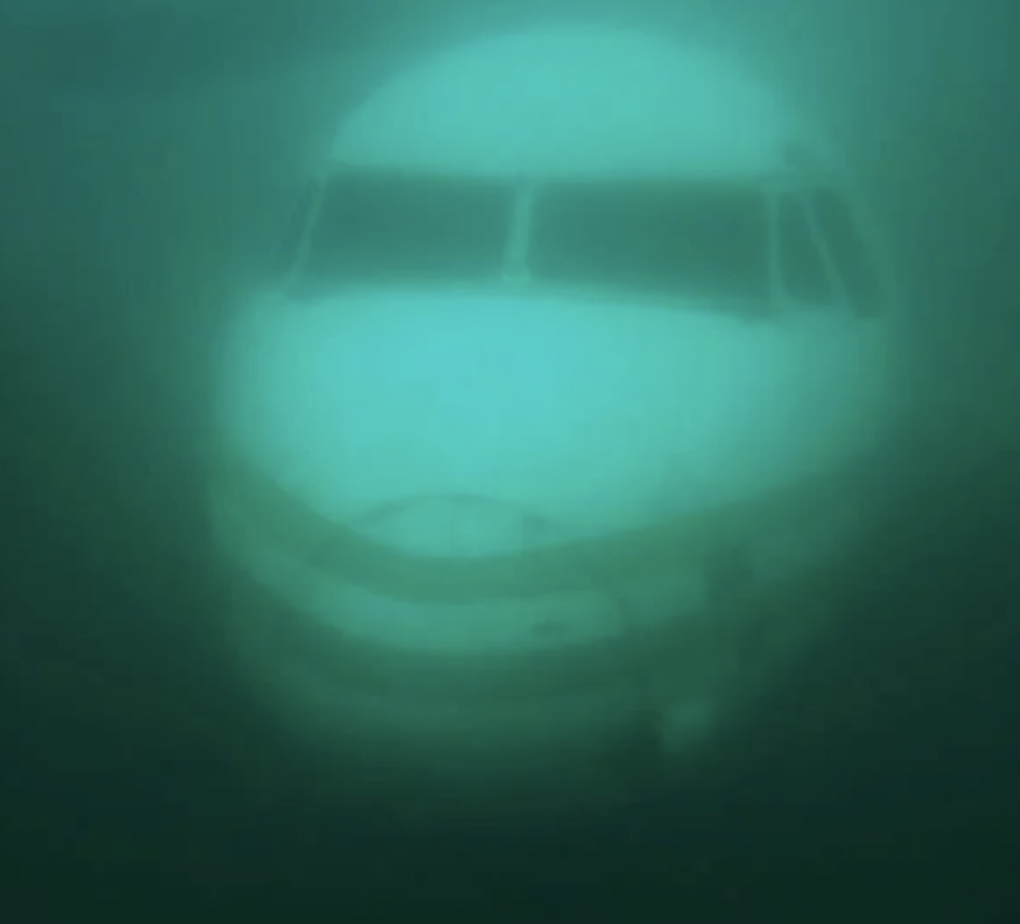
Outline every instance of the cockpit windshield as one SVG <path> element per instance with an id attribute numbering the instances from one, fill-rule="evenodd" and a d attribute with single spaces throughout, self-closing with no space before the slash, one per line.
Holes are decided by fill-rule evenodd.
<path id="1" fill-rule="evenodd" d="M 360 174 L 335 176 L 324 186 L 307 253 L 300 274 L 314 283 L 334 284 L 339 282 L 417 284 L 455 281 L 470 283 L 498 281 L 502 273 L 515 193 L 512 186 L 502 183 L 455 181 L 395 175 Z"/>
<path id="2" fill-rule="evenodd" d="M 830 304 L 842 300 L 870 306 L 878 296 L 875 279 L 839 194 L 823 188 L 768 194 L 756 184 L 699 183 L 676 181 L 552 181 L 530 186 L 499 179 L 471 179 L 351 170 L 334 174 L 310 197 L 288 259 L 292 277 L 302 291 L 342 285 L 503 285 L 510 279 L 535 289 L 650 298 L 703 297 L 723 310 L 767 312 L 780 296 L 802 305 Z"/>
<path id="3" fill-rule="evenodd" d="M 666 183 L 555 183 L 543 190 L 535 207 L 529 252 L 529 266 L 534 280 L 559 286 L 582 285 L 586 288 L 619 293 L 633 292 L 666 297 L 678 294 L 706 296 L 718 302 L 764 305 L 768 300 L 768 219 L 765 196 L 751 187 Z"/>

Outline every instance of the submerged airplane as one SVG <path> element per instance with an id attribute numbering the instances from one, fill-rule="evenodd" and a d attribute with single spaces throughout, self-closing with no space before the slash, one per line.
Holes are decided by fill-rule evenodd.
<path id="1" fill-rule="evenodd" d="M 488 810 L 510 804 L 585 807 L 675 775 L 826 630 L 827 588 L 845 556 L 865 539 L 879 502 L 876 483 L 895 417 L 897 291 L 878 224 L 840 152 L 787 99 L 719 50 L 627 28 L 583 25 L 525 29 L 458 41 L 394 75 L 345 118 L 307 186 L 279 277 L 236 311 L 219 355 L 216 415 L 220 446 L 209 484 L 214 532 L 235 584 L 227 628 L 242 677 L 328 781 L 394 803 L 407 799 Z"/>

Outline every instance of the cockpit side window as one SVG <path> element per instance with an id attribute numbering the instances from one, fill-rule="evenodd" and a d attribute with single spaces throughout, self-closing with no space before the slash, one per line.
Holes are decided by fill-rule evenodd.
<path id="1" fill-rule="evenodd" d="M 794 191 L 779 194 L 776 205 L 776 227 L 780 277 L 785 295 L 799 305 L 830 305 L 839 301 L 840 297 L 834 286 L 825 257 L 819 249 L 819 241 L 812 227 L 804 199 Z"/>
<path id="2" fill-rule="evenodd" d="M 820 187 L 806 193 L 806 200 L 826 245 L 852 308 L 862 315 L 879 314 L 885 310 L 886 296 L 879 271 L 844 196 L 835 189 Z"/>
<path id="3" fill-rule="evenodd" d="M 702 295 L 725 307 L 765 311 L 769 303 L 768 262 L 768 223 L 764 197 L 751 187 L 668 183 L 630 183 L 552 183 L 542 187 L 536 200 L 528 263 L 535 284 L 580 285 L 596 289 L 657 295 Z"/>
<path id="4" fill-rule="evenodd" d="M 489 282 L 500 279 L 512 211 L 514 189 L 506 183 L 398 175 L 365 171 L 335 175 L 324 184 L 313 238 L 299 273 L 303 279 L 312 282 L 424 283 L 435 282 Z"/>
<path id="5" fill-rule="evenodd" d="M 303 186 L 294 208 L 291 213 L 277 253 L 275 269 L 278 275 L 284 275 L 294 271 L 296 264 L 300 261 L 306 236 L 309 232 L 319 192 L 319 184 L 311 180 Z"/>

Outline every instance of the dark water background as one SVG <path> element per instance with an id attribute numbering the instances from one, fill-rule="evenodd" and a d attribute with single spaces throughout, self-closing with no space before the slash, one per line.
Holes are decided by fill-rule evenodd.
<path id="1" fill-rule="evenodd" d="M 675 919 L 898 920 L 1015 920 L 1020 913 L 1020 481 L 1020 78 L 1020 8 L 1008 0 L 953 4 L 923 0 L 779 0 L 615 5 L 626 19 L 671 25 L 738 45 L 825 115 L 858 162 L 891 225 L 909 299 L 913 348 L 904 388 L 916 408 L 900 436 L 901 487 L 880 541 L 855 566 L 841 599 L 847 628 L 763 707 L 756 733 L 665 805 L 550 832 L 523 819 L 514 831 L 394 824 L 352 804 L 327 812 L 313 800 L 278 798 L 288 771 L 256 759 L 265 734 L 222 678 L 213 625 L 223 591 L 205 531 L 202 460 L 212 345 L 234 299 L 256 280 L 275 243 L 308 155 L 328 135 L 335 117 L 392 58 L 448 32 L 526 15 L 541 4 L 328 3 L 323 0 L 140 1 L 7 0 L 0 9 L 0 919 L 20 924 L 105 914 L 108 920 L 312 919 Z M 578 1 L 551 5 L 564 14 L 614 9 Z"/>

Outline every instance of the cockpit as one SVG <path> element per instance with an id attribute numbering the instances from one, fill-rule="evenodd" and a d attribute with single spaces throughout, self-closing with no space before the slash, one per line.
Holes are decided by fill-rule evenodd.
<path id="1" fill-rule="evenodd" d="M 367 168 L 345 168 L 308 187 L 285 245 L 283 264 L 292 293 L 297 296 L 350 286 L 504 286 L 538 292 L 667 304 L 672 300 L 698 298 L 720 311 L 748 317 L 765 317 L 788 308 L 834 308 L 865 316 L 883 312 L 886 300 L 881 278 L 848 198 L 838 186 L 823 179 L 816 182 L 655 179 L 558 179 L 536 182 L 426 175 Z"/>

